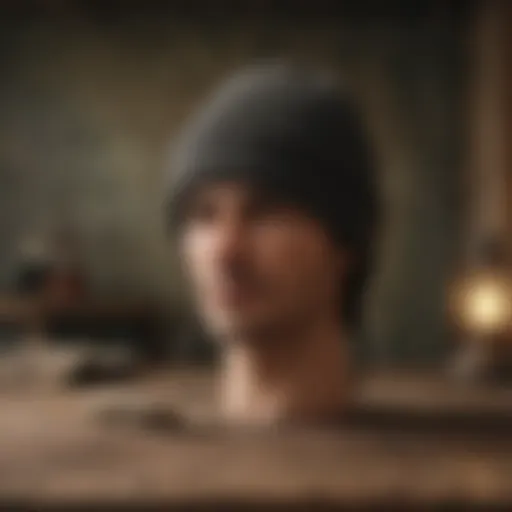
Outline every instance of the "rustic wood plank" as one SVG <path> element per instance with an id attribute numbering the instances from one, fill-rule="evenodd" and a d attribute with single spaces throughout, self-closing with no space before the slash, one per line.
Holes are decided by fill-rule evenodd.
<path id="1" fill-rule="evenodd" d="M 487 435 L 469 430 L 420 429 L 400 428 L 357 428 L 353 427 L 256 432 L 229 432 L 211 428 L 200 428 L 163 434 L 130 427 L 108 427 L 98 421 L 98 412 L 111 404 L 128 403 L 169 403 L 193 412 L 195 407 L 211 419 L 211 376 L 186 374 L 155 378 L 130 386 L 76 393 L 44 389 L 0 394 L 0 499 L 27 498 L 44 505 L 69 500 L 80 502 L 199 504 L 204 503 L 278 502 L 359 503 L 391 502 L 430 503 L 469 502 L 473 504 L 512 503 L 512 435 Z M 478 415 L 502 412 L 504 420 L 511 411 L 510 391 L 481 390 L 477 393 L 466 389 L 452 390 L 437 379 L 381 376 L 366 379 L 359 400 L 366 398 L 370 411 L 377 403 L 403 407 L 414 400 L 419 411 L 430 414 L 446 412 L 458 401 L 460 410 L 472 411 Z"/>

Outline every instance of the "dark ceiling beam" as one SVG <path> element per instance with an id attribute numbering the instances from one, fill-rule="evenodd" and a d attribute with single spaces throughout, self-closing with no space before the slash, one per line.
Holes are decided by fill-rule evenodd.
<path id="1" fill-rule="evenodd" d="M 33 18 L 40 16 L 59 16 L 78 11 L 89 18 L 99 22 L 114 22 L 129 18 L 146 18 L 166 16 L 182 16 L 188 19 L 219 18 L 225 19 L 250 16 L 274 17 L 292 20 L 297 19 L 328 19 L 334 17 L 348 19 L 366 19 L 393 18 L 397 20 L 412 21 L 428 16 L 437 11 L 442 11 L 444 15 L 456 18 L 464 16 L 478 0 L 354 0 L 336 1 L 328 0 L 302 1 L 282 0 L 278 1 L 258 0 L 242 2 L 233 0 L 219 0 L 210 3 L 204 0 L 176 0 L 172 1 L 144 0 L 13 0 L 0 3 L 0 15 L 7 15 Z"/>

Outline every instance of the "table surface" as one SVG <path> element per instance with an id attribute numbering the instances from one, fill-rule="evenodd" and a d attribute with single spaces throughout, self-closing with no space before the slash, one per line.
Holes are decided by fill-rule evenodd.
<path id="1" fill-rule="evenodd" d="M 29 499 L 40 504 L 69 500 L 85 503 L 89 501 L 186 503 L 217 500 L 267 501 L 324 499 L 336 502 L 379 502 L 391 500 L 431 503 L 469 500 L 473 503 L 512 502 L 512 435 L 460 428 L 450 429 L 370 428 L 313 429 L 276 432 L 231 433 L 208 429 L 169 433 L 148 432 L 134 427 L 108 426 L 98 420 L 100 412 L 114 404 L 155 402 L 171 404 L 198 419 L 212 417 L 212 377 L 208 372 L 184 371 L 167 373 L 135 384 L 78 392 L 65 391 L 43 386 L 22 390 L 0 391 L 0 499 Z M 494 390 L 460 387 L 427 374 L 374 374 L 362 379 L 357 398 L 369 408 L 392 405 L 416 414 L 437 415 L 447 411 L 472 412 L 476 418 L 499 414 L 512 425 L 512 390 Z"/>

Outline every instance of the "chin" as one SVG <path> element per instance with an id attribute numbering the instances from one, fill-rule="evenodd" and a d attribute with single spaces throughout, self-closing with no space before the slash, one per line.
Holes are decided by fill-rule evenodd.
<path id="1" fill-rule="evenodd" d="M 210 323 L 211 330 L 215 337 L 220 342 L 235 342 L 238 340 L 254 340 L 263 338 L 272 330 L 270 322 L 248 317 L 242 318 L 238 317 L 236 318 L 223 318 L 221 321 L 219 318 L 213 319 Z"/>

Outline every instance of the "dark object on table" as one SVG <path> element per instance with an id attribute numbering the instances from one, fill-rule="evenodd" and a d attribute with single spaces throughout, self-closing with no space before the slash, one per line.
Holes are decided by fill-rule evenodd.
<path id="1" fill-rule="evenodd" d="M 25 263 L 19 268 L 16 280 L 15 287 L 16 291 L 22 294 L 37 294 L 43 290 L 47 282 L 51 269 L 51 265 L 48 263 Z"/>
<path id="2" fill-rule="evenodd" d="M 150 405 L 142 406 L 119 405 L 110 407 L 100 412 L 99 419 L 106 424 L 117 427 L 126 427 L 135 428 L 150 432 L 169 433 L 182 432 L 186 430 L 187 423 L 181 415 L 169 407 Z"/>
<path id="3" fill-rule="evenodd" d="M 74 339 L 87 339 L 98 347 L 112 347 L 118 344 L 119 340 L 123 340 L 123 345 L 135 353 L 140 360 L 150 364 L 158 364 L 168 357 L 169 347 L 162 328 L 162 316 L 158 308 L 144 304 L 128 304 L 121 302 L 109 303 L 84 303 L 80 307 L 60 309 L 46 314 L 46 332 L 57 343 Z"/>
<path id="4" fill-rule="evenodd" d="M 121 349 L 107 352 L 100 350 L 88 357 L 80 364 L 71 370 L 66 379 L 66 384 L 71 387 L 86 387 L 126 381 L 134 378 L 138 375 L 139 367 L 139 363 L 136 359 L 133 353 L 127 350 Z"/>

